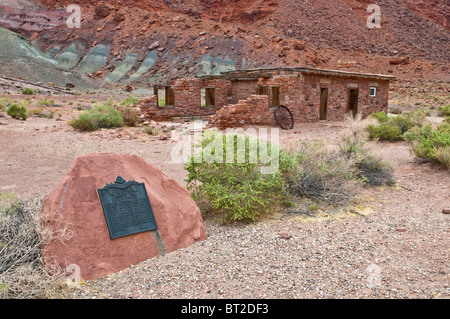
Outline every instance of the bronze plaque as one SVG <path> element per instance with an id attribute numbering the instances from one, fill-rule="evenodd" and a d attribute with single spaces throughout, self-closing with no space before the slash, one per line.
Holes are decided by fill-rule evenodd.
<path id="1" fill-rule="evenodd" d="M 122 237 L 134 234 L 157 229 L 157 225 L 153 213 L 144 183 L 139 183 L 135 181 L 130 181 L 126 182 L 123 178 L 119 176 L 114 183 L 108 184 L 104 187 L 97 190 L 111 239 Z"/>

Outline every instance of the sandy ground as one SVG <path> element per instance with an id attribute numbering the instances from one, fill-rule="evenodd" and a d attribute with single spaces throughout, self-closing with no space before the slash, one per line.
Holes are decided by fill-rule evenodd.
<path id="1" fill-rule="evenodd" d="M 362 189 L 358 206 L 352 210 L 338 213 L 323 207 L 316 214 L 294 209 L 289 213 L 276 213 L 255 224 L 223 226 L 209 216 L 204 219 L 208 239 L 193 246 L 146 261 L 116 274 L 100 279 L 87 282 L 73 292 L 73 298 L 446 298 L 450 297 L 449 274 L 449 215 L 443 214 L 441 210 L 450 208 L 450 171 L 433 164 L 417 162 L 405 143 L 377 142 L 374 149 L 395 167 L 396 187 L 370 188 Z M 97 152 L 113 152 L 139 155 L 166 174 L 184 185 L 185 173 L 182 164 L 171 163 L 171 150 L 175 144 L 171 139 L 163 140 L 146 135 L 138 129 L 106 130 L 93 133 L 78 133 L 65 122 L 74 115 L 73 106 L 63 106 L 54 111 L 62 114 L 54 119 L 31 117 L 24 121 L 14 120 L 7 116 L 0 118 L 0 192 L 11 191 L 25 198 L 37 193 L 44 195 L 54 188 L 65 176 L 77 156 Z M 281 131 L 280 144 L 284 147 L 299 145 L 302 140 L 322 139 L 331 146 L 337 142 L 348 122 L 324 122 L 298 125 L 291 131 Z"/>

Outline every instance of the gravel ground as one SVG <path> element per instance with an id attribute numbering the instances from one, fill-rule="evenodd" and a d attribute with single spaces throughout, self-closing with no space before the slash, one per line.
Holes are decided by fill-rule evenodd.
<path id="1" fill-rule="evenodd" d="M 375 150 L 392 163 L 396 170 L 397 187 L 388 188 L 362 188 L 357 205 L 348 212 L 322 208 L 314 214 L 305 209 L 305 203 L 285 213 L 275 213 L 254 224 L 223 226 L 212 217 L 205 217 L 204 222 L 207 234 L 207 240 L 144 262 L 107 277 L 86 282 L 72 291 L 72 298 L 181 298 L 185 299 L 212 298 L 278 298 L 282 299 L 301 298 L 449 298 L 449 215 L 443 214 L 441 210 L 450 208 L 450 171 L 431 164 L 417 163 L 405 143 L 377 143 Z M 76 133 L 62 121 L 32 118 L 24 122 L 3 118 L 0 128 L 1 158 L 0 191 L 10 190 L 26 196 L 37 191 L 45 194 L 62 180 L 76 156 L 90 152 L 116 151 L 139 155 L 182 184 L 185 174 L 181 164 L 173 164 L 167 161 L 172 145 L 170 141 L 153 140 L 144 142 L 137 137 L 131 139 L 128 134 L 116 135 L 104 132 L 99 135 Z M 304 124 L 288 132 L 282 132 L 281 145 L 295 144 L 304 139 L 324 138 L 328 143 L 335 143 L 345 122 Z"/>

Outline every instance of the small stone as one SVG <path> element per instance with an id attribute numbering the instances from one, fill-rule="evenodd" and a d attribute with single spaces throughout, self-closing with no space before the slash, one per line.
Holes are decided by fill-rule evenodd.
<path id="1" fill-rule="evenodd" d="M 281 232 L 279 235 L 279 237 L 284 239 L 288 239 L 292 238 L 292 235 L 288 234 L 290 233 L 285 232 Z"/>
<path id="2" fill-rule="evenodd" d="M 160 43 L 157 41 L 153 43 L 148 47 L 148 50 L 152 50 L 160 46 Z"/>
<path id="3" fill-rule="evenodd" d="M 442 209 L 442 213 L 445 214 L 450 214 L 450 209 Z"/>
<path id="4" fill-rule="evenodd" d="M 395 230 L 399 232 L 404 232 L 408 230 L 404 227 L 397 227 Z"/>

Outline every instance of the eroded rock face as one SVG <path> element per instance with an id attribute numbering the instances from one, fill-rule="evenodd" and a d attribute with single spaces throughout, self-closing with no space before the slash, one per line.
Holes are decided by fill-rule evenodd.
<path id="1" fill-rule="evenodd" d="M 43 247 L 44 262 L 49 266 L 56 262 L 64 271 L 68 265 L 79 265 L 82 279 L 88 280 L 101 277 L 116 272 L 143 261 L 193 244 L 206 239 L 205 232 L 200 211 L 187 190 L 177 182 L 137 156 L 133 155 L 121 155 L 113 153 L 86 154 L 77 158 L 69 172 L 62 182 L 46 196 L 43 204 L 42 215 L 44 222 L 56 233 L 64 231 L 70 238 L 54 239 Z M 114 182 L 117 176 L 122 176 L 126 181 L 133 180 L 145 184 L 148 195 L 159 231 L 148 231 L 111 240 L 105 219 L 96 190 Z"/>

